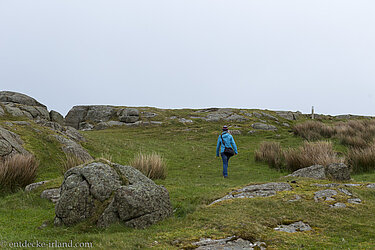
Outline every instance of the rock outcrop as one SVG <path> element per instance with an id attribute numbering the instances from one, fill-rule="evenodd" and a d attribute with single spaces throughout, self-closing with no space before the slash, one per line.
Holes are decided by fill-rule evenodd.
<path id="1" fill-rule="evenodd" d="M 88 127 L 93 128 L 98 124 L 101 123 L 100 127 L 102 130 L 103 122 L 116 122 L 133 123 L 138 122 L 140 118 L 139 111 L 134 108 L 125 108 L 103 105 L 94 105 L 92 106 L 75 106 L 70 110 L 65 118 L 66 124 L 67 125 L 77 129 L 87 129 Z"/>
<path id="2" fill-rule="evenodd" d="M 55 225 L 65 225 L 70 226 L 82 221 L 88 221 L 100 227 L 105 227 L 116 222 L 122 222 L 128 226 L 138 228 L 143 228 L 163 219 L 172 214 L 172 208 L 170 203 L 168 191 L 162 186 L 158 186 L 151 180 L 135 169 L 129 166 L 124 166 L 107 162 L 93 162 L 88 164 L 72 168 L 65 173 L 60 196 L 55 208 Z"/>
<path id="3" fill-rule="evenodd" d="M 46 106 L 40 103 L 33 98 L 23 94 L 9 91 L 0 91 L 0 103 L 3 107 L 1 112 L 0 110 L 0 115 L 4 115 L 7 114 L 11 116 L 18 117 L 27 117 L 31 119 L 37 119 L 35 118 L 50 120 L 49 113 Z"/>
<path id="4" fill-rule="evenodd" d="M 202 239 L 198 242 L 194 242 L 192 245 L 196 247 L 197 250 L 214 250 L 218 249 L 239 250 L 250 250 L 255 249 L 264 250 L 268 247 L 267 246 L 265 242 L 259 242 L 251 243 L 250 241 L 239 238 L 235 236 L 230 236 L 230 237 L 219 239 L 204 238 Z"/>
<path id="5" fill-rule="evenodd" d="M 301 221 L 300 221 L 287 225 L 280 225 L 277 227 L 273 230 L 280 231 L 291 233 L 307 231 L 309 231 L 313 229 L 307 224 Z"/>
<path id="6" fill-rule="evenodd" d="M 0 116 L 9 115 L 15 117 L 26 117 L 30 119 L 41 119 L 56 122 L 60 124 L 60 125 L 64 125 L 65 121 L 62 115 L 55 111 L 48 112 L 47 107 L 39 102 L 33 98 L 24 94 L 8 91 L 0 91 Z"/>
<path id="7" fill-rule="evenodd" d="M 10 157 L 16 154 L 29 154 L 29 152 L 23 148 L 23 142 L 21 138 L 16 134 L 0 126 L 0 156 L 1 158 L 5 158 Z"/>
<path id="8" fill-rule="evenodd" d="M 276 111 L 276 114 L 281 117 L 288 120 L 297 120 L 301 114 L 301 112 L 297 112 L 285 111 Z"/>
<path id="9" fill-rule="evenodd" d="M 273 130 L 271 131 L 277 130 L 277 127 L 269 124 L 261 123 L 255 123 L 251 125 L 252 128 L 262 130 Z"/>

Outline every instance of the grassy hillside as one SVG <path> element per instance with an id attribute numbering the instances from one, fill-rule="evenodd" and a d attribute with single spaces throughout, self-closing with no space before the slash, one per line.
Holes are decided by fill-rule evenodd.
<path id="1" fill-rule="evenodd" d="M 240 153 L 231 159 L 229 165 L 229 179 L 222 179 L 222 159 L 215 157 L 217 138 L 224 123 L 209 123 L 198 119 L 191 124 L 183 124 L 175 120 L 167 119 L 171 116 L 184 117 L 194 113 L 190 110 L 165 110 L 147 109 L 159 114 L 157 119 L 164 122 L 161 126 L 125 127 L 96 131 L 82 132 L 88 141 L 83 145 L 94 157 L 104 157 L 121 164 L 128 164 L 137 153 L 159 152 L 166 160 L 168 169 L 167 179 L 155 181 L 165 186 L 169 191 L 175 215 L 144 230 L 127 228 L 120 224 L 104 229 L 96 229 L 83 223 L 70 228 L 53 226 L 54 210 L 53 204 L 39 197 L 42 190 L 48 187 L 57 187 L 62 183 L 61 166 L 64 160 L 64 155 L 56 142 L 47 135 L 51 133 L 35 124 L 31 127 L 17 126 L 13 127 L 26 143 L 25 147 L 34 153 L 41 162 L 38 180 L 53 179 L 51 183 L 30 193 L 21 190 L 14 194 L 2 194 L 0 198 L 0 241 L 14 242 L 18 241 L 63 242 L 92 242 L 95 248 L 110 248 L 125 249 L 146 248 L 171 249 L 191 247 L 191 243 L 203 237 L 220 238 L 236 234 L 244 239 L 265 241 L 270 248 L 375 248 L 375 241 L 373 237 L 375 233 L 375 192 L 364 188 L 347 188 L 364 201 L 362 205 L 351 205 L 344 209 L 330 209 L 326 203 L 318 203 L 313 200 L 313 192 L 319 190 L 311 183 L 327 183 L 327 181 L 298 180 L 293 186 L 293 191 L 283 192 L 273 197 L 265 198 L 239 199 L 208 206 L 214 200 L 222 197 L 232 190 L 249 184 L 285 180 L 282 176 L 288 174 L 269 168 L 266 164 L 254 161 L 254 152 L 262 141 L 279 141 L 283 147 L 295 147 L 303 144 L 303 139 L 293 135 L 289 128 L 271 121 L 269 123 L 278 126 L 278 131 L 259 131 L 249 134 L 251 124 L 259 119 L 253 117 L 245 123 L 225 122 L 243 133 L 234 136 Z M 272 230 L 277 224 L 302 220 L 312 226 L 312 232 L 289 234 Z M 366 173 L 353 176 L 355 182 L 364 181 L 375 181 L 375 173 Z M 293 203 L 287 202 L 297 192 L 303 194 L 303 200 Z M 347 149 L 335 141 L 336 149 L 342 151 Z M 47 228 L 37 229 L 43 222 L 47 222 Z M 282 122 L 293 123 L 280 118 Z"/>

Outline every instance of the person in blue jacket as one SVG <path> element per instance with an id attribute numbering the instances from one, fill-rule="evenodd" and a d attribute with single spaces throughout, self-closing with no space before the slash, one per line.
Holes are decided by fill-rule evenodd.
<path id="1" fill-rule="evenodd" d="M 225 147 L 231 147 L 234 151 L 236 156 L 238 154 L 237 147 L 234 140 L 232 135 L 228 133 L 228 128 L 227 126 L 223 126 L 223 130 L 222 134 L 218 137 L 216 152 L 216 156 L 219 157 L 219 151 L 223 162 L 223 177 L 226 178 L 228 177 L 228 162 L 230 157 L 229 157 L 225 154 L 224 153 Z"/>

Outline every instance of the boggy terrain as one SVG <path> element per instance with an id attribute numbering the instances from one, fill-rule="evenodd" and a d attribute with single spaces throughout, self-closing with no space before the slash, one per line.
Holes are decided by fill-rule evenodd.
<path id="1" fill-rule="evenodd" d="M 351 180 L 336 180 L 321 178 L 312 178 L 317 171 L 323 169 L 317 176 L 325 176 L 324 169 L 329 166 L 316 167 L 285 177 L 292 172 L 282 167 L 270 167 L 264 162 L 255 160 L 255 153 L 265 141 L 278 143 L 284 148 L 297 148 L 305 144 L 305 139 L 295 133 L 294 127 L 310 120 L 310 116 L 299 112 L 244 109 L 182 109 L 176 110 L 145 107 L 76 106 L 64 117 L 30 97 L 17 93 L 2 91 L 0 95 L 0 155 L 4 160 L 18 154 L 32 154 L 38 159 L 39 165 L 35 182 L 46 181 L 26 190 L 22 187 L 12 192 L 2 190 L 0 198 L 0 241 L 5 249 L 13 242 L 71 242 L 77 243 L 91 242 L 94 248 L 134 249 L 139 248 L 173 249 L 184 248 L 214 249 L 222 246 L 233 247 L 304 248 L 374 248 L 375 220 L 373 216 L 375 212 L 375 175 L 371 170 L 351 173 Z M 117 204 L 110 214 L 118 218 L 105 227 L 99 227 L 89 219 L 69 225 L 56 225 L 55 205 L 59 203 L 61 188 L 69 190 L 67 179 L 73 173 L 77 173 L 89 183 L 91 170 L 74 169 L 64 176 L 64 166 L 71 153 L 93 163 L 89 166 L 102 166 L 116 176 L 113 187 L 124 189 L 125 193 L 117 193 L 111 190 L 104 194 L 102 183 L 98 182 L 97 196 L 91 190 L 92 207 L 107 208 L 117 200 L 127 200 Z M 131 186 L 132 170 L 123 174 L 115 171 L 114 165 L 127 166 L 138 152 L 150 153 L 157 152 L 165 158 L 167 166 L 167 175 L 165 179 L 158 179 L 148 185 L 155 186 L 156 190 L 167 190 L 170 200 L 160 220 L 146 219 L 146 226 L 139 227 L 128 224 L 128 207 L 122 204 L 129 204 L 127 190 L 136 190 Z M 221 159 L 215 157 L 216 141 L 224 124 L 230 127 L 240 153 L 229 161 L 229 179 L 222 179 Z M 367 121 L 373 118 L 348 115 L 335 117 L 318 115 L 317 119 L 327 126 L 358 119 Z M 350 148 L 335 137 L 328 137 L 339 156 L 346 155 Z M 68 206 L 62 206 L 60 202 L 58 213 L 63 213 Z M 144 183 L 150 182 L 142 177 L 138 177 Z M 94 210 L 90 219 L 97 215 Z M 141 207 L 145 212 L 150 207 Z M 99 215 L 106 214 L 104 208 Z"/>

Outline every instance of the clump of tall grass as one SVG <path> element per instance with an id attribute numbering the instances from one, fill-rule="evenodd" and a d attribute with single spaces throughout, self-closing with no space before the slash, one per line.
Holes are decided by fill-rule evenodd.
<path id="1" fill-rule="evenodd" d="M 270 166 L 274 168 L 281 169 L 283 164 L 283 154 L 282 149 L 279 142 L 266 142 L 266 141 L 261 143 L 259 149 L 255 151 L 255 160 L 258 161 L 262 161 L 267 162 Z"/>
<path id="2" fill-rule="evenodd" d="M 72 168 L 83 164 L 88 162 L 92 160 L 93 159 L 83 158 L 76 154 L 70 153 L 71 154 L 66 154 L 66 159 L 63 163 L 62 168 L 62 172 L 63 174 L 67 171 Z"/>
<path id="3" fill-rule="evenodd" d="M 323 138 L 329 138 L 336 134 L 336 131 L 334 127 L 325 124 L 321 122 L 315 121 L 307 121 L 307 122 L 296 124 L 292 129 L 295 135 L 298 135 L 309 141 L 322 139 Z"/>
<path id="4" fill-rule="evenodd" d="M 347 157 L 347 162 L 349 166 L 351 166 L 353 172 L 358 173 L 363 172 L 367 172 L 375 170 L 375 144 L 371 144 L 369 147 L 363 148 L 352 148 L 348 150 Z"/>
<path id="5" fill-rule="evenodd" d="M 326 166 L 332 163 L 339 163 L 344 161 L 344 159 L 339 158 L 334 150 L 331 142 L 325 141 L 311 142 L 305 141 L 301 147 L 295 148 L 282 149 L 279 143 L 275 142 L 263 142 L 255 153 L 255 160 L 267 162 L 271 166 L 280 169 L 284 169 L 289 171 L 293 171 L 297 170 L 301 168 L 307 167 L 318 164 L 321 165 Z"/>
<path id="6" fill-rule="evenodd" d="M 35 180 L 39 163 L 36 158 L 32 155 L 17 154 L 5 159 L 0 160 L 0 187 L 2 191 L 14 191 L 18 188 L 24 188 L 26 185 L 30 184 Z"/>
<path id="7" fill-rule="evenodd" d="M 293 128 L 294 135 L 298 135 L 307 140 L 311 141 L 315 140 L 319 140 L 323 138 L 337 138 L 341 144 L 351 147 L 364 148 L 371 144 L 375 138 L 375 120 L 352 120 L 344 122 L 340 122 L 333 125 L 327 125 L 321 122 L 313 121 L 309 121 L 302 123 L 296 124 Z"/>
<path id="8" fill-rule="evenodd" d="M 141 152 L 139 152 L 130 163 L 131 166 L 139 170 L 140 171 L 149 178 L 152 179 L 165 179 L 167 174 L 167 170 L 165 161 L 163 157 L 159 154 L 154 152 L 150 154 L 145 154 Z"/>
<path id="9" fill-rule="evenodd" d="M 297 148 L 291 148 L 284 151 L 285 165 L 286 163 L 287 170 L 292 171 L 318 164 L 320 165 L 327 166 L 332 163 L 339 163 L 344 161 L 338 157 L 336 152 L 333 149 L 332 143 L 328 141 L 324 141 L 312 142 L 305 141 L 301 147 Z"/>

